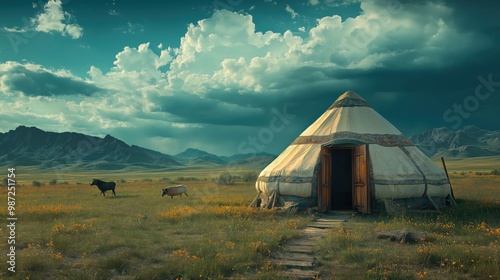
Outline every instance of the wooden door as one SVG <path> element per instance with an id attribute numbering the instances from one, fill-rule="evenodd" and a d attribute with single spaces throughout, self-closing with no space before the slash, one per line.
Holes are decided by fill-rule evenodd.
<path id="1" fill-rule="evenodd" d="M 330 149 L 326 147 L 322 147 L 321 150 L 320 160 L 321 162 L 320 174 L 318 182 L 318 209 L 320 212 L 324 212 L 330 209 L 331 197 L 331 164 L 332 162 L 331 157 L 331 153 Z"/>
<path id="2" fill-rule="evenodd" d="M 365 213 L 370 213 L 370 197 L 369 180 L 367 164 L 367 145 L 362 145 L 354 147 L 353 160 L 353 203 L 354 207 L 358 212 Z"/>

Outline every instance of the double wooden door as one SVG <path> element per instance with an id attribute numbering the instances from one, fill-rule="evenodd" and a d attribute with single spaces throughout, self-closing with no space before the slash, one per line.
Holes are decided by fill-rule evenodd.
<path id="1" fill-rule="evenodd" d="M 343 202 L 341 206 L 350 205 L 350 208 L 362 213 L 370 213 L 370 194 L 367 155 L 367 145 L 362 145 L 358 146 L 337 148 L 322 147 L 321 154 L 321 167 L 318 176 L 318 210 L 323 212 L 332 209 L 338 209 L 338 202 L 334 202 L 333 196 L 340 194 L 338 187 L 340 189 L 338 177 L 332 176 L 335 172 L 334 168 L 340 168 L 351 172 L 345 172 L 345 176 L 349 176 L 351 188 L 349 194 L 345 199 L 352 199 L 351 203 Z M 336 153 L 340 149 L 345 151 L 342 153 Z M 347 161 L 345 158 L 346 155 L 350 157 Z M 345 189 L 341 191 L 345 192 Z"/>

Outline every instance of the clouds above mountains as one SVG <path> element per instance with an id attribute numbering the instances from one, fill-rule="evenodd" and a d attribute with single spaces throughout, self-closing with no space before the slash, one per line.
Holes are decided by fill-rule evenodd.
<path id="1" fill-rule="evenodd" d="M 61 0 L 50 0 L 43 6 L 43 12 L 39 14 L 34 18 L 30 21 L 34 24 L 35 30 L 48 33 L 51 32 L 57 32 L 64 36 L 68 35 L 74 39 L 80 38 L 83 34 L 83 29 L 77 24 L 71 23 L 73 19 L 71 14 L 63 11 L 62 4 Z"/>
<path id="2" fill-rule="evenodd" d="M 44 68 L 43 66 L 30 63 L 7 62 L 0 64 L 0 90 L 6 94 L 20 94 L 26 96 L 69 96 L 73 95 L 90 96 L 100 92 L 101 88 L 90 82 L 82 79 L 73 75 L 68 71 L 63 69 L 54 71 Z"/>
<path id="3" fill-rule="evenodd" d="M 290 135 L 297 135 L 346 89 L 355 89 L 369 100 L 376 100 L 381 109 L 409 100 L 417 101 L 436 96 L 436 92 L 422 87 L 421 80 L 425 78 L 436 85 L 444 87 L 446 82 L 444 71 L 467 71 L 469 60 L 492 46 L 492 39 L 481 32 L 464 28 L 456 19 L 455 8 L 441 1 L 361 1 L 361 12 L 357 17 L 344 18 L 334 14 L 317 19 L 314 27 L 297 32 L 257 31 L 253 15 L 222 10 L 216 11 L 211 16 L 189 25 L 178 46 L 151 48 L 149 42 L 126 46 L 108 61 L 114 65 L 108 69 L 91 66 L 87 78 L 77 77 L 63 69 L 48 69 L 34 63 L 7 62 L 0 64 L 0 91 L 15 103 L 35 104 L 53 111 L 53 115 L 31 112 L 28 118 L 40 118 L 46 121 L 46 129 L 60 130 L 57 121 L 70 131 L 82 126 L 84 133 L 106 129 L 107 133 L 129 134 L 149 126 L 145 147 L 160 143 L 181 147 L 188 141 L 181 136 L 201 135 L 232 130 L 238 142 L 269 124 L 274 112 L 286 110 L 299 117 L 286 129 Z M 44 32 L 56 32 L 76 38 L 81 36 L 82 28 L 71 22 L 72 17 L 61 9 L 61 1 L 51 1 L 44 6 L 44 11 L 33 20 L 37 30 Z M 346 5 L 355 1 L 334 2 L 321 0 L 308 3 L 314 7 L 325 5 Z M 218 137 L 207 136 L 189 142 L 193 146 Z M 287 9 L 293 19 L 299 15 L 288 4 Z M 278 150 L 292 139 L 286 139 L 277 145 Z M 442 109 L 437 107 L 436 115 L 441 118 Z M 391 77 L 390 83 L 382 83 Z"/>
<path id="4" fill-rule="evenodd" d="M 34 3 L 32 8 L 41 8 L 41 11 L 39 12 L 33 17 L 28 20 L 24 19 L 26 26 L 22 27 L 4 28 L 4 31 L 16 33 L 38 32 L 51 33 L 57 33 L 63 36 L 69 36 L 73 39 L 77 39 L 83 36 L 83 28 L 75 23 L 75 18 L 69 13 L 64 11 L 63 9 L 61 0 L 50 0 L 41 7 Z"/>

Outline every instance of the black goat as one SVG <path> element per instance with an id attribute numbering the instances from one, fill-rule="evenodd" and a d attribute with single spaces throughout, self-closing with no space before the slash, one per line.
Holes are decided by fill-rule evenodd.
<path id="1" fill-rule="evenodd" d="M 116 186 L 115 182 L 105 182 L 97 179 L 93 179 L 92 183 L 89 185 L 96 185 L 104 196 L 106 191 L 111 190 L 114 196 L 116 196 L 115 190 L 115 186 Z"/>

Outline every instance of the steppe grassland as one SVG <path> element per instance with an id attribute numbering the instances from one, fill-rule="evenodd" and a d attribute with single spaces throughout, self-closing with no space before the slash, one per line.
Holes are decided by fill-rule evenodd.
<path id="1" fill-rule="evenodd" d="M 283 215 L 270 211 L 258 212 L 246 207 L 255 196 L 254 184 L 239 181 L 233 186 L 218 186 L 211 179 L 224 170 L 208 170 L 163 172 L 83 173 L 65 174 L 62 179 L 49 173 L 38 174 L 35 170 L 23 170 L 17 195 L 19 224 L 17 231 L 18 279 L 105 279 L 110 278 L 141 279 L 217 279 L 226 276 L 271 279 L 281 278 L 281 268 L 272 266 L 268 259 L 269 253 L 274 250 L 285 240 L 293 237 L 313 218 L 307 214 Z M 476 175 L 477 171 L 488 172 L 498 166 L 494 158 L 483 161 L 473 161 L 468 170 L 463 160 L 446 161 L 459 207 L 435 214 L 394 213 L 390 215 L 383 213 L 352 217 L 340 230 L 334 230 L 316 246 L 323 273 L 323 279 L 496 279 L 500 274 L 499 236 L 500 232 L 500 176 Z M 430 238 L 419 244 L 401 244 L 375 238 L 376 232 L 403 229 L 419 232 L 426 231 Z M 88 185 L 93 177 L 118 181 L 117 197 L 101 197 L 96 187 Z M 190 198 L 161 198 L 161 187 L 182 182 L 188 186 Z M 54 178 L 69 184 L 47 185 L 48 181 Z M 1 232 L 1 247 L 6 246 L 6 231 Z M 40 180 L 45 186 L 35 187 L 30 185 L 33 180 Z M 2 261 L 0 275 L 6 276 L 6 263 Z M 5 214 L 5 203 L 0 209 Z M 4 187 L 0 193 L 5 197 Z"/>
<path id="2" fill-rule="evenodd" d="M 464 172 L 470 173 L 481 172 L 489 172 L 496 169 L 500 169 L 500 156 L 491 156 L 487 157 L 465 158 L 445 158 L 445 162 L 448 170 L 450 174 L 456 174 Z M 443 168 L 441 158 L 433 158 L 433 161 L 441 168 Z"/>
<path id="3" fill-rule="evenodd" d="M 16 230 L 17 271 L 14 277 L 18 279 L 104 279 L 115 277 L 141 279 L 215 279 L 230 275 L 250 274 L 256 277 L 277 277 L 280 271 L 274 271 L 268 260 L 269 253 L 276 249 L 284 240 L 292 238 L 312 219 L 309 215 L 278 214 L 273 211 L 259 211 L 247 207 L 256 194 L 253 183 L 236 182 L 233 186 L 219 186 L 210 178 L 219 171 L 213 170 L 198 177 L 201 173 L 179 172 L 168 174 L 135 173 L 134 181 L 130 176 L 116 187 L 117 196 L 113 197 L 109 191 L 103 198 L 96 186 L 88 186 L 92 177 L 107 178 L 111 174 L 67 174 L 63 180 L 68 183 L 51 185 L 47 183 L 52 177 L 42 174 L 26 173 L 16 189 L 18 226 Z M 161 197 L 161 188 L 165 186 L 180 183 L 188 186 L 189 197 Z M 8 275 L 6 262 L 2 262 L 0 268 L 2 277 Z M 1 232 L 1 246 L 6 247 L 6 229 Z M 38 187 L 29 185 L 32 180 L 39 180 L 45 185 Z M 128 174 L 113 174 L 113 178 L 121 178 Z M 0 209 L 3 213 L 7 212 L 5 202 Z M 6 198 L 6 189 L 2 188 L 2 197 Z"/>
<path id="4" fill-rule="evenodd" d="M 390 215 L 383 213 L 353 217 L 342 228 L 333 231 L 316 245 L 324 269 L 323 279 L 500 279 L 500 176 L 488 175 L 476 175 L 476 172 L 487 173 L 500 168 L 500 159 L 496 158 L 472 159 L 467 169 L 466 160 L 447 160 L 447 166 L 458 206 L 438 213 L 419 214 L 401 211 Z M 376 233 L 403 229 L 415 232 L 426 232 L 428 238 L 416 244 L 402 244 L 376 238 Z M 440 160 L 436 160 L 437 165 L 441 164 Z"/>

